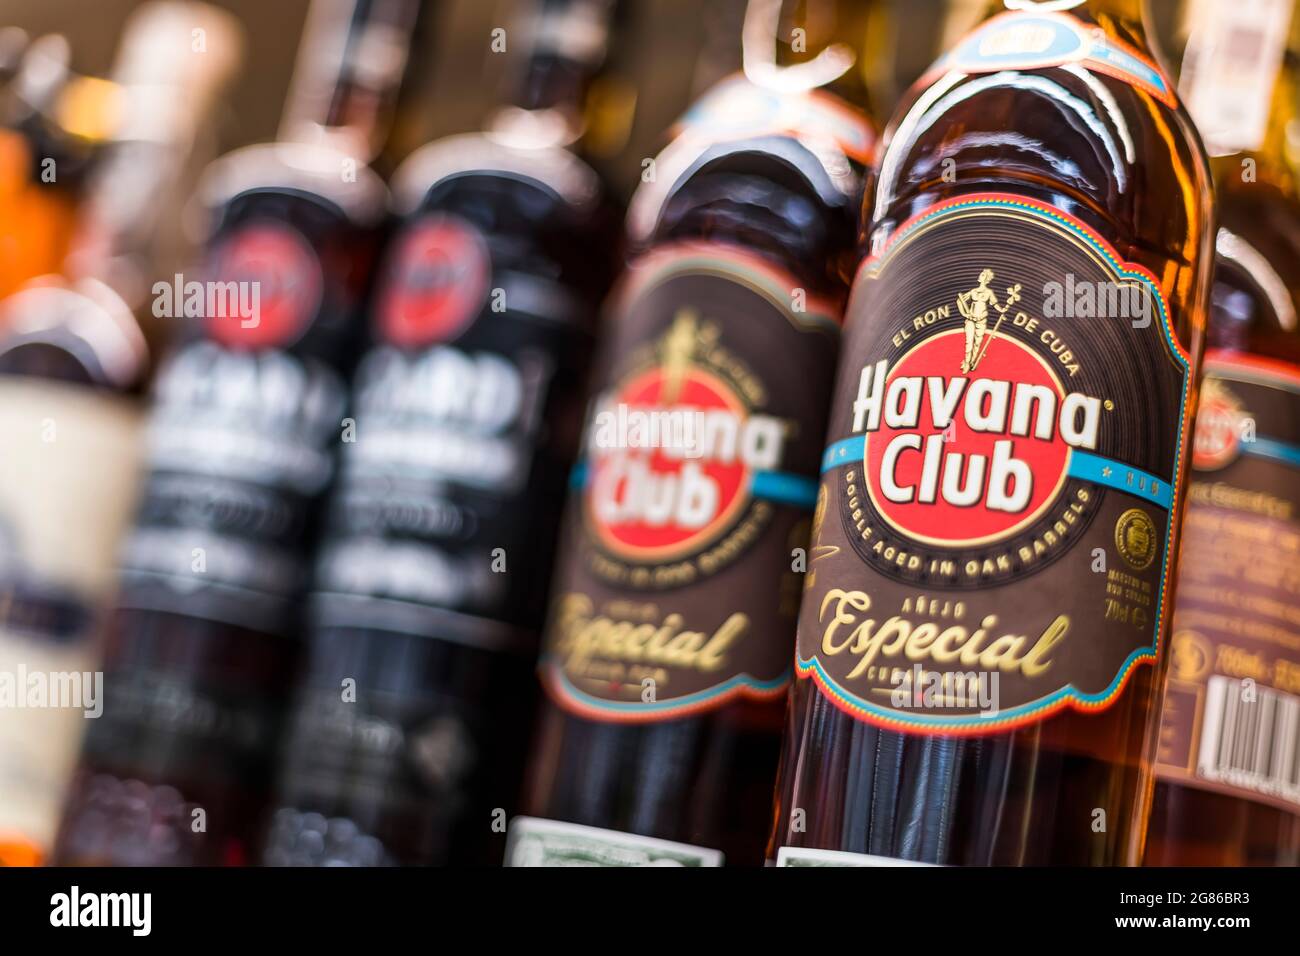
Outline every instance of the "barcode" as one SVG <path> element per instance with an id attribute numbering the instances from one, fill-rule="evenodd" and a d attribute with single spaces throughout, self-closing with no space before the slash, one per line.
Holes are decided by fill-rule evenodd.
<path id="1" fill-rule="evenodd" d="M 1208 679 L 1206 702 L 1196 773 L 1202 778 L 1282 799 L 1300 806 L 1300 697 L 1240 680 L 1214 675 Z"/>

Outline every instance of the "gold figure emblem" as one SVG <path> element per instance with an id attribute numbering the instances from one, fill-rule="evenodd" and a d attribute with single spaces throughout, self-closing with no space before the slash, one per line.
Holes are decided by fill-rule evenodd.
<path id="1" fill-rule="evenodd" d="M 695 351 L 698 332 L 698 322 L 696 314 L 691 309 L 682 309 L 676 315 L 670 328 L 662 339 L 661 358 L 663 373 L 663 383 L 661 387 L 661 400 L 667 403 L 675 402 L 680 394 Z"/>
<path id="2" fill-rule="evenodd" d="M 993 270 L 986 268 L 979 273 L 978 286 L 957 296 L 957 307 L 965 321 L 965 356 L 961 366 L 961 372 L 973 372 L 986 353 L 990 343 L 996 336 L 1006 314 L 1019 299 L 1022 286 L 1018 283 L 1006 288 L 1006 304 L 1000 304 L 996 292 L 988 286 L 995 277 Z M 1000 314 L 991 334 L 986 335 L 990 306 Z"/>
<path id="3" fill-rule="evenodd" d="M 1151 518 L 1141 509 L 1133 508 L 1124 512 L 1117 521 L 1115 528 L 1115 543 L 1120 554 L 1134 570 L 1143 570 L 1150 566 L 1155 556 L 1157 548 L 1157 531 Z"/>

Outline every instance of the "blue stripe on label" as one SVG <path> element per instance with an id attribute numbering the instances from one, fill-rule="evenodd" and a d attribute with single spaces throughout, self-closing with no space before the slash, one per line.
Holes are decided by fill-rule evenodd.
<path id="1" fill-rule="evenodd" d="M 588 475 L 588 468 L 585 461 L 579 460 L 574 464 L 569 477 L 569 488 L 574 491 L 579 491 L 586 487 Z"/>
<path id="2" fill-rule="evenodd" d="M 1167 481 L 1144 471 L 1111 459 L 1076 450 L 1072 453 L 1069 471 L 1070 476 L 1119 490 L 1147 500 L 1167 510 L 1172 508 L 1172 485 Z"/>
<path id="3" fill-rule="evenodd" d="M 1126 492 L 1145 499 L 1167 510 L 1172 506 L 1172 488 L 1170 483 L 1144 471 L 1107 458 L 1075 450 L 1072 454 L 1069 472 L 1070 476 Z M 865 447 L 865 436 L 857 436 L 834 442 L 825 450 L 822 461 L 822 473 L 840 466 L 863 461 Z M 1287 449 L 1297 456 L 1296 461 L 1300 464 L 1300 450 Z M 1271 442 L 1255 442 L 1255 446 L 1280 444 Z"/>
<path id="4" fill-rule="evenodd" d="M 1300 447 L 1283 442 L 1270 439 L 1256 439 L 1252 441 L 1241 441 L 1238 446 L 1240 453 L 1277 460 L 1294 467 L 1300 467 Z"/>
<path id="5" fill-rule="evenodd" d="M 987 70 L 1020 65 L 1028 58 L 1065 60 L 1081 54 L 1085 46 L 1085 38 L 1056 18 L 1023 15 L 1013 19 L 990 22 L 987 26 L 972 33 L 946 58 L 956 60 L 959 67 L 979 67 Z M 1006 44 L 990 43 L 991 38 L 1011 35 L 1012 31 L 1023 32 L 1034 29 L 1040 37 L 1049 37 L 1046 43 L 1041 43 L 1030 55 L 1022 48 L 1006 49 Z"/>
<path id="6" fill-rule="evenodd" d="M 1093 59 L 1105 63 L 1162 91 L 1167 91 L 1167 85 L 1162 75 L 1148 64 L 1123 50 L 1104 43 L 1094 42 L 1089 51 L 1089 56 Z"/>
<path id="7" fill-rule="evenodd" d="M 832 443 L 825 451 L 822 459 L 821 470 L 822 474 L 841 465 L 862 461 L 865 451 L 865 436 L 860 435 Z"/>
<path id="8" fill-rule="evenodd" d="M 799 475 L 781 472 L 766 471 L 754 473 L 750 492 L 756 498 L 807 509 L 815 507 L 819 485 L 815 480 Z"/>
<path id="9" fill-rule="evenodd" d="M 613 713 L 634 713 L 639 715 L 668 713 L 704 704 L 739 688 L 745 688 L 764 695 L 777 691 L 791 681 L 793 670 L 791 665 L 780 676 L 770 680 L 759 680 L 746 673 L 738 674 L 715 686 L 687 695 L 662 701 L 617 701 L 593 696 L 581 690 L 571 681 L 554 655 L 544 655 L 541 661 L 542 667 L 549 667 L 568 695 L 589 707 Z"/>
<path id="10" fill-rule="evenodd" d="M 816 480 L 796 474 L 772 471 L 754 472 L 751 487 L 751 494 L 755 498 L 812 510 L 815 505 L 819 487 Z M 571 490 L 580 491 L 586 487 L 590 469 L 585 461 L 578 461 L 570 473 L 569 483 Z"/>

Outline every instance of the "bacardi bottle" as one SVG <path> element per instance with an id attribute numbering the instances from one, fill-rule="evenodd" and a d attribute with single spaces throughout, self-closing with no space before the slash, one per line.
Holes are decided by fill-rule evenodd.
<path id="1" fill-rule="evenodd" d="M 514 811 L 536 693 L 533 670 L 558 519 L 577 440 L 595 313 L 614 271 L 618 219 L 597 175 L 579 156 L 586 89 L 604 59 L 612 3 L 601 0 L 549 0 L 522 5 L 530 15 L 508 29 L 523 57 L 513 101 L 483 132 L 436 141 L 414 153 L 394 176 L 394 205 L 402 220 L 386 252 L 370 308 L 370 340 L 357 370 L 350 407 L 356 433 L 344 439 L 340 478 L 316 564 L 308 653 L 279 777 L 278 802 L 262 858 L 273 865 L 481 864 L 502 859 L 507 814 Z"/>

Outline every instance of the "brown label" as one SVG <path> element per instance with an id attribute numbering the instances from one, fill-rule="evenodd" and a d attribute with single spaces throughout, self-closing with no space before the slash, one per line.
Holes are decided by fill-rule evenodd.
<path id="1" fill-rule="evenodd" d="M 1205 789 L 1237 795 L 1296 811 L 1300 806 L 1300 368 L 1250 356 L 1212 353 L 1206 361 L 1207 374 L 1199 407 L 1171 648 L 1155 771 L 1160 777 Z"/>
<path id="2" fill-rule="evenodd" d="M 846 713 L 887 727 L 976 734 L 1037 721 L 1065 707 L 1104 709 L 1120 693 L 1135 666 L 1155 660 L 1161 627 L 1174 498 L 1185 425 L 1189 361 L 1174 337 L 1158 285 L 1142 268 L 1125 262 L 1087 226 L 1057 209 L 1013 196 L 982 194 L 938 204 L 895 231 L 882 253 L 863 264 L 850 303 L 800 621 L 797 668 Z"/>
<path id="3" fill-rule="evenodd" d="M 634 267 L 616 298 L 609 337 L 596 377 L 601 389 L 590 413 L 579 491 L 571 499 L 542 668 L 545 683 L 562 707 L 599 719 L 641 721 L 677 717 L 739 696 L 779 697 L 790 679 L 790 655 L 818 458 L 838 334 L 833 308 L 810 300 L 795 280 L 758 259 L 713 246 L 679 245 L 651 254 Z"/>

